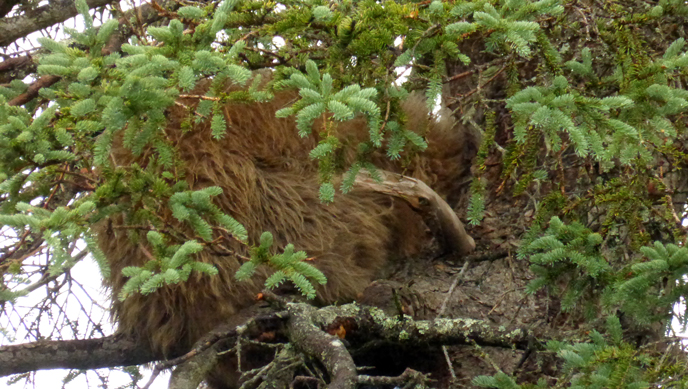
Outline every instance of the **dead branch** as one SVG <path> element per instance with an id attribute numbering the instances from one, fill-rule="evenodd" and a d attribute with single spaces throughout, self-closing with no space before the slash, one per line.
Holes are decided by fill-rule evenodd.
<path id="1" fill-rule="evenodd" d="M 156 364 L 152 375 L 148 382 L 143 389 L 147 389 L 163 370 L 176 366 L 170 379 L 168 389 L 196 389 L 208 373 L 217 363 L 219 353 L 224 351 L 224 340 L 235 339 L 239 336 L 251 338 L 257 338 L 263 333 L 287 319 L 290 315 L 285 311 L 279 311 L 250 318 L 247 322 L 237 326 L 226 324 L 221 325 L 198 340 L 190 351 L 179 357 Z"/>
<path id="2" fill-rule="evenodd" d="M 433 190 L 420 180 L 382 170 L 377 171 L 383 179 L 377 183 L 368 171 L 362 170 L 356 178 L 356 190 L 363 190 L 381 193 L 399 198 L 405 201 L 424 218 L 437 235 L 443 238 L 443 246 L 449 250 L 463 255 L 472 251 L 475 247 L 475 243 L 472 237 L 467 234 L 462 223 L 448 204 Z"/>
<path id="3" fill-rule="evenodd" d="M 168 389 L 195 389 L 199 386 L 206 376 L 216 365 L 219 357 L 217 347 L 213 346 L 197 354 L 191 359 L 178 366 L 172 373 L 169 383 Z M 152 381 L 142 389 L 146 389 Z"/>
<path id="4" fill-rule="evenodd" d="M 0 347 L 0 376 L 24 373 L 44 369 L 67 368 L 84 370 L 116 366 L 138 365 L 162 358 L 162 356 L 153 354 L 152 351 L 143 346 L 140 342 L 117 335 L 101 338 L 80 340 L 54 341 L 44 340 L 30 343 Z"/>
<path id="5" fill-rule="evenodd" d="M 8 102 L 8 105 L 13 106 L 17 106 L 25 104 L 33 99 L 38 96 L 38 91 L 42 88 L 50 87 L 61 79 L 61 77 L 53 75 L 47 75 L 49 76 L 44 76 L 34 82 L 28 87 L 27 91 L 14 98 Z"/>
<path id="6" fill-rule="evenodd" d="M 483 320 L 467 319 L 437 319 L 429 321 L 416 321 L 407 316 L 387 316 L 380 309 L 351 304 L 327 307 L 319 309 L 303 303 L 289 303 L 287 309 L 289 313 L 287 326 L 275 326 L 275 321 L 282 323 L 285 318 L 284 311 L 256 317 L 244 324 L 209 334 L 197 343 L 193 350 L 178 358 L 160 364 L 157 371 L 201 358 L 193 363 L 201 369 L 216 356 L 207 357 L 235 342 L 238 335 L 258 339 L 268 326 L 277 333 L 286 334 L 297 349 L 320 360 L 327 369 L 331 378 L 330 388 L 353 388 L 361 379 L 357 378 L 356 368 L 349 352 L 340 339 L 327 333 L 324 329 L 346 327 L 346 338 L 353 349 L 370 342 L 383 341 L 393 344 L 412 346 L 417 345 L 469 345 L 474 344 L 512 349 L 527 350 L 532 340 L 524 329 L 497 327 Z M 0 347 L 0 377 L 45 369 L 63 368 L 82 369 L 137 365 L 163 359 L 163 355 L 156 355 L 143 343 L 117 335 L 96 339 L 61 341 L 41 341 L 17 345 Z M 195 382 L 198 376 L 191 367 L 187 369 L 184 382 Z"/>
<path id="7" fill-rule="evenodd" d="M 77 10 L 74 2 L 70 1 L 52 1 L 44 5 L 36 8 L 21 15 L 13 17 L 0 19 L 0 46 L 6 47 L 18 39 L 26 36 L 31 33 L 51 26 L 55 24 L 63 22 L 68 19 L 77 15 Z M 86 0 L 90 9 L 100 7 L 113 2 L 113 0 Z"/>
<path id="8" fill-rule="evenodd" d="M 482 253 L 470 255 L 465 257 L 463 261 L 469 261 L 473 263 L 488 261 L 493 261 L 504 258 L 508 257 L 510 255 L 510 251 L 505 249 L 498 249 L 500 250 L 491 251 L 486 253 Z"/>
<path id="9" fill-rule="evenodd" d="M 289 337 L 296 348 L 321 361 L 327 370 L 331 378 L 329 389 L 354 389 L 356 385 L 357 370 L 352 357 L 340 339 L 323 331 L 314 324 L 311 314 L 317 310 L 313 307 L 305 304 L 289 304 L 288 309 L 291 315 L 288 325 Z"/>
<path id="10" fill-rule="evenodd" d="M 357 381 L 359 384 L 371 386 L 379 386 L 386 385 L 398 387 L 406 387 L 407 384 L 411 383 L 425 387 L 429 380 L 428 376 L 422 373 L 409 368 L 407 368 L 402 374 L 396 377 L 374 376 L 361 375 L 357 377 Z"/>
<path id="11" fill-rule="evenodd" d="M 294 382 L 294 377 L 298 368 L 305 366 L 304 356 L 293 348 L 287 347 L 283 347 L 277 354 L 272 362 L 263 367 L 246 372 L 241 376 L 253 376 L 244 381 L 239 389 L 245 389 L 254 388 L 258 382 L 262 381 L 259 387 L 266 387 L 285 388 Z M 320 386 L 322 382 L 314 377 L 309 377 L 314 379 L 316 385 Z"/>

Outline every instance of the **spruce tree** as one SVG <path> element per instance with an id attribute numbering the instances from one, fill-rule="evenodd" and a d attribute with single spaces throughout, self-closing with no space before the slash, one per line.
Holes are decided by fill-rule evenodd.
<path id="1" fill-rule="evenodd" d="M 681 387 L 688 385 L 681 335 L 688 324 L 685 308 L 688 266 L 686 216 L 688 151 L 685 146 L 688 105 L 688 51 L 684 27 L 688 6 L 681 0 L 637 1 L 524 0 L 388 1 L 155 1 L 124 11 L 117 2 L 59 2 L 7 1 L 0 4 L 0 33 L 6 56 L 0 67 L 0 220 L 3 235 L 0 265 L 0 374 L 15 382 L 32 379 L 27 372 L 55 367 L 72 368 L 65 382 L 98 367 L 122 368 L 137 383 L 143 364 L 161 359 L 158 355 L 90 362 L 79 359 L 68 340 L 103 338 L 105 320 L 84 308 L 86 327 L 67 314 L 59 294 L 73 294 L 70 271 L 90 254 L 105 279 L 111 271 L 94 235 L 92 226 L 125 209 L 132 240 L 151 248 L 148 264 L 122 270 L 129 280 L 117 299 L 150 294 L 162 287 L 186 282 L 192 277 L 214 277 L 219 270 L 195 257 L 202 250 L 215 250 L 219 230 L 249 252 L 235 278 L 246 283 L 260 267 L 271 268 L 267 291 L 290 281 L 309 300 L 327 279 L 296 246 L 274 251 L 272 231 L 250 231 L 213 202 L 223 191 L 216 186 L 192 191 L 179 172 L 184 170 L 165 131 L 168 111 L 204 81 L 210 85 L 182 128 L 191 128 L 192 121 L 208 120 L 215 140 L 227 136 L 223 105 L 267 101 L 282 90 L 295 89 L 300 97 L 274 115 L 295 121 L 299 137 L 309 136 L 317 119 L 324 123 L 320 141 L 309 156 L 319 164 L 321 202 L 333 202 L 355 188 L 355 178 L 363 169 L 380 178 L 369 156 L 378 151 L 404 166 L 428 147 L 426 140 L 399 108 L 411 93 L 422 93 L 428 108 L 453 116 L 467 143 L 455 156 L 466 182 L 448 198 L 478 243 L 478 252 L 458 264 L 459 270 L 448 276 L 440 317 L 449 305 L 452 318 L 439 318 L 432 324 L 494 322 L 489 331 L 452 338 L 434 351 L 445 368 L 431 377 L 400 372 L 396 382 L 370 379 L 373 386 L 527 388 L 542 387 L 609 388 Z M 366 121 L 369 138 L 360 145 L 348 145 L 337 133 L 340 124 L 358 117 Z M 135 155 L 148 154 L 147 166 L 115 164 L 110 152 L 116 138 Z M 64 38 L 37 37 L 40 46 L 24 52 L 22 37 L 60 23 Z M 391 343 L 398 345 L 423 334 L 403 332 L 403 318 L 387 318 L 385 330 L 398 331 Z M 63 354 L 47 362 L 29 353 L 48 339 Z M 343 152 L 357 153 L 356 161 L 343 167 L 336 158 Z M 506 344 L 527 330 L 528 338 L 511 349 Z M 75 14 L 83 25 L 73 29 L 62 23 Z M 169 217 L 192 234 L 169 230 Z M 508 290 L 488 282 L 495 279 L 514 281 Z M 324 382 L 317 371 L 303 382 Z M 260 70 L 271 69 L 270 82 L 261 79 Z M 335 332 L 346 340 L 345 324 Z M 289 345 L 278 353 L 297 354 Z M 241 88 L 223 92 L 228 82 Z M 457 265 L 443 260 L 435 268 Z M 19 343 L 31 343 L 21 355 Z"/>

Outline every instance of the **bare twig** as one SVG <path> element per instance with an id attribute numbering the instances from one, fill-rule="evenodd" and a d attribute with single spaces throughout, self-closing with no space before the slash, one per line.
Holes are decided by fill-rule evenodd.
<path id="1" fill-rule="evenodd" d="M 215 101 L 219 101 L 222 99 L 218 97 L 207 96 L 203 95 L 202 95 L 180 94 L 178 98 L 189 98 L 205 100 Z"/>
<path id="2" fill-rule="evenodd" d="M 445 358 L 445 363 L 446 361 L 451 376 L 452 378 L 452 383 L 456 383 L 457 377 L 452 364 L 450 357 L 448 353 L 448 349 L 446 345 L 443 345 L 442 348 L 443 354 Z"/>
<path id="3" fill-rule="evenodd" d="M 359 375 L 357 378 L 357 382 L 362 385 L 379 386 L 385 385 L 403 387 L 408 383 L 421 384 L 428 383 L 429 379 L 426 375 L 413 369 L 407 368 L 402 374 L 396 377 Z M 421 385 L 423 388 L 425 385 Z"/>
<path id="4" fill-rule="evenodd" d="M 449 300 L 453 294 L 454 290 L 462 279 L 466 269 L 469 265 L 470 261 L 466 260 L 460 272 L 458 273 L 449 289 L 442 304 L 437 317 L 442 317 L 444 314 Z"/>
<path id="5" fill-rule="evenodd" d="M 489 79 L 482 84 L 479 85 L 474 89 L 465 94 L 459 96 L 459 98 L 464 99 L 468 97 L 479 91 L 486 86 L 495 80 L 506 68 L 506 66 L 503 66 L 502 68 Z"/>
<path id="6" fill-rule="evenodd" d="M 3 0 L 1 1 L 0 2 L 0 18 L 4 17 L 11 11 L 14 6 L 22 2 L 20 1 L 22 0 Z"/>
<path id="7" fill-rule="evenodd" d="M 65 273 L 63 272 L 58 273 L 51 276 L 47 271 L 40 280 L 35 282 L 18 292 L 21 296 L 29 293 L 55 280 L 59 277 Z M 85 257 L 88 251 L 81 251 L 73 258 L 75 259 L 74 263 L 78 262 Z M 69 269 L 68 267 L 65 271 Z"/>

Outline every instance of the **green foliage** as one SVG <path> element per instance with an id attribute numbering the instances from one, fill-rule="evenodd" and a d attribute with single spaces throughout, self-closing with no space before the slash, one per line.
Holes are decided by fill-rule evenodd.
<path id="1" fill-rule="evenodd" d="M 153 258 L 142 267 L 129 266 L 122 270 L 123 275 L 129 278 L 123 287 L 118 297 L 121 301 L 133 293 L 149 294 L 166 285 L 171 285 L 186 281 L 193 270 L 213 276 L 217 274 L 217 268 L 207 263 L 193 260 L 193 255 L 198 253 L 204 249 L 202 245 L 193 240 L 188 241 L 181 245 L 168 245 L 163 236 L 155 231 L 148 231 L 147 240 L 150 246 Z"/>
<path id="2" fill-rule="evenodd" d="M 458 35 L 470 34 L 474 31 L 490 31 L 489 37 L 485 40 L 488 50 L 496 50 L 500 47 L 507 47 L 522 57 L 529 57 L 531 53 L 530 45 L 536 41 L 536 33 L 540 28 L 539 24 L 531 21 L 541 15 L 559 15 L 565 10 L 558 0 L 550 0 L 534 2 L 524 1 L 505 1 L 496 8 L 491 2 L 481 1 L 463 2 L 459 3 L 451 10 L 451 14 L 465 19 L 472 16 L 474 23 L 458 22 L 446 26 L 447 33 Z"/>
<path id="3" fill-rule="evenodd" d="M 301 136 L 306 136 L 311 133 L 313 122 L 321 115 L 330 113 L 335 120 L 343 121 L 352 119 L 357 112 L 366 116 L 371 124 L 380 120 L 380 109 L 372 99 L 377 95 L 377 91 L 373 88 L 362 89 L 358 84 L 351 85 L 333 94 L 333 79 L 329 74 L 325 73 L 322 78 L 314 60 L 306 63 L 307 75 L 295 70 L 287 80 L 282 81 L 282 86 L 299 88 L 301 99 L 291 106 L 276 112 L 277 117 L 287 117 L 295 114 L 297 118 L 297 127 Z M 379 129 L 370 127 L 371 139 L 374 144 L 380 146 Z"/>
<path id="4" fill-rule="evenodd" d="M 95 241 L 88 228 L 92 220 L 96 206 L 91 198 L 86 197 L 68 206 L 59 207 L 52 211 L 23 202 L 17 202 L 15 206 L 17 212 L 13 214 L 0 214 L 0 224 L 13 230 L 16 236 L 33 233 L 42 238 L 47 245 L 50 254 L 48 266 L 48 273 L 52 276 L 57 276 L 70 269 L 81 259 L 84 255 L 73 255 L 74 246 L 73 242 L 83 239 L 93 254 L 103 276 L 108 276 L 110 272 L 109 266 L 102 253 L 95 245 Z M 26 293 L 22 291 L 16 291 L 6 290 L 0 297 L 0 301 L 12 301 Z M 13 276 L 15 282 L 23 283 L 19 273 Z"/>
<path id="5" fill-rule="evenodd" d="M 478 177 L 473 179 L 471 186 L 471 198 L 468 207 L 467 218 L 471 225 L 478 225 L 484 216 L 485 206 L 485 198 L 484 198 L 486 189 L 482 180 Z"/>
<path id="6" fill-rule="evenodd" d="M 332 19 L 333 15 L 333 14 L 328 7 L 324 6 L 318 6 L 313 9 L 313 15 L 316 21 L 322 22 L 326 22 Z"/>
<path id="7" fill-rule="evenodd" d="M 519 389 L 522 387 L 516 383 L 513 378 L 509 376 L 502 372 L 500 372 L 492 376 L 478 376 L 473 379 L 472 383 L 477 386 L 482 387 L 492 388 L 507 389 Z"/>
<path id="8" fill-rule="evenodd" d="M 192 6 L 184 6 L 177 9 L 177 14 L 184 19 L 188 19 L 197 20 L 201 18 L 205 15 L 205 11 L 200 8 Z"/>
<path id="9" fill-rule="evenodd" d="M 444 90 L 443 102 L 452 105 L 461 128 L 478 131 L 483 136 L 474 165 L 466 218 L 475 225 L 506 199 L 524 210 L 516 225 L 529 231 L 504 243 L 520 247 L 519 258 L 528 260 L 536 277 L 526 290 L 532 294 L 546 287 L 548 298 L 560 300 L 570 322 L 593 327 L 601 312 L 621 312 L 632 328 L 668 320 L 676 303 L 685 298 L 686 230 L 680 226 L 685 165 L 688 54 L 681 24 L 688 15 L 688 7 L 682 0 L 599 2 L 588 6 L 557 0 L 527 0 L 302 2 L 224 1 L 203 7 L 181 6 L 162 23 L 155 23 L 128 40 L 120 52 L 104 55 L 103 48 L 119 25 L 112 19 L 95 29 L 85 1 L 75 2 L 87 28 L 81 32 L 67 29 L 68 43 L 42 37 L 35 76 L 56 75 L 61 81 L 39 91 L 39 97 L 19 106 L 7 103 L 29 91 L 29 85 L 18 79 L 0 85 L 0 222 L 16 236 L 43 240 L 49 249 L 49 275 L 58 275 L 70 269 L 82 257 L 72 254 L 74 242 L 84 241 L 106 277 L 109 269 L 88 227 L 112 214 L 122 214 L 122 224 L 112 226 L 125 232 L 152 255 L 145 266 L 125 269 L 129 281 L 120 298 L 136 293 L 147 293 L 185 281 L 194 270 L 210 277 L 216 270 L 202 260 L 206 254 L 225 248 L 224 240 L 233 240 L 228 254 L 245 261 L 236 277 L 250 278 L 262 264 L 269 268 L 266 287 L 273 288 L 289 280 L 311 299 L 325 279 L 294 246 L 274 247 L 268 233 L 254 248 L 244 227 L 214 204 L 217 188 L 190 191 L 167 128 L 169 107 L 197 98 L 197 109 L 182 123 L 182 131 L 193 131 L 193 124 L 208 120 L 214 139 L 226 137 L 227 120 L 220 107 L 230 101 L 266 101 L 280 87 L 298 88 L 299 99 L 276 115 L 296 121 L 301 136 L 317 136 L 318 144 L 309 154 L 320 165 L 321 201 L 333 201 L 340 173 L 342 193 L 351 190 L 362 168 L 379 180 L 379 175 L 368 159 L 375 148 L 383 148 L 388 157 L 406 163 L 408 154 L 425 149 L 424 132 L 409 127 L 397 108 L 408 91 L 421 90 L 431 110 Z M 620 325 L 610 318 L 605 335 L 590 331 L 590 342 L 551 342 L 550 349 L 565 366 L 555 386 L 608 387 L 680 386 L 684 372 L 662 365 L 663 358 L 624 340 Z M 23 263 L 4 264 L 0 301 L 19 301 L 30 278 Z M 371 137 L 362 145 L 350 145 L 338 132 L 339 122 L 353 119 L 367 122 Z M 516 388 L 521 378 L 499 373 L 493 377 L 477 377 L 472 383 L 481 387 Z M 113 142 L 119 142 L 135 154 L 137 163 L 123 162 L 109 153 Z M 350 166 L 342 166 L 338 156 L 356 146 L 359 158 Z M 274 68 L 267 86 L 251 69 Z M 199 82 L 210 84 L 205 95 L 191 97 Z M 395 70 L 410 70 L 401 86 Z M 580 308 L 589 322 L 577 322 Z M 527 387 L 548 387 L 545 381 Z M 227 84 L 238 86 L 225 94 Z"/>
<path id="10" fill-rule="evenodd" d="M 212 136 L 216 139 L 220 139 L 225 136 L 226 130 L 226 122 L 222 113 L 217 111 L 213 116 L 211 122 L 211 126 Z"/>
<path id="11" fill-rule="evenodd" d="M 556 341 L 547 342 L 547 348 L 563 359 L 565 372 L 569 373 L 571 387 L 580 388 L 600 388 L 609 387 L 634 389 L 639 388 L 647 388 L 651 385 L 643 380 L 650 372 L 646 361 L 638 352 L 636 348 L 622 340 L 622 329 L 618 318 L 614 316 L 609 316 L 605 325 L 608 339 L 595 330 L 591 331 L 590 336 L 592 342 L 568 344 Z"/>
<path id="12" fill-rule="evenodd" d="M 429 80 L 428 87 L 426 93 L 426 103 L 429 110 L 432 110 L 439 98 L 442 90 L 442 86 L 441 79 L 439 74 L 433 74 Z"/>
<path id="13" fill-rule="evenodd" d="M 484 375 L 473 378 L 473 385 L 478 386 L 485 388 L 513 389 L 519 389 L 522 387 L 517 384 L 515 380 L 502 372 L 500 372 L 492 376 L 484 376 Z"/>
<path id="14" fill-rule="evenodd" d="M 630 314 L 642 324 L 650 324 L 660 320 L 666 320 L 673 310 L 674 305 L 688 296 L 688 287 L 684 276 L 688 273 L 688 249 L 674 244 L 666 244 L 656 241 L 652 247 L 641 247 L 640 251 L 647 260 L 631 265 L 632 276 L 618 285 L 616 299 L 626 313 Z M 681 315 L 684 327 L 686 324 L 685 315 Z"/>
<path id="15" fill-rule="evenodd" d="M 568 280 L 568 285 L 562 297 L 562 307 L 564 311 L 572 310 L 579 303 L 595 304 L 595 299 L 591 298 L 599 293 L 598 287 L 610 284 L 613 280 L 611 276 L 612 268 L 600 251 L 600 245 L 603 239 L 600 235 L 589 230 L 579 223 L 564 224 L 558 217 L 554 216 L 550 219 L 549 227 L 542 236 L 522 247 L 518 254 L 519 258 L 528 258 L 532 264 L 531 269 L 538 277 L 529 284 L 527 291 L 533 293 L 545 286 L 553 288 L 559 278 L 564 278 Z"/>
<path id="16" fill-rule="evenodd" d="M 629 109 L 634 107 L 633 99 L 621 96 L 605 99 L 579 96 L 576 92 L 570 93 L 568 81 L 562 76 L 556 76 L 550 87 L 527 88 L 517 93 L 508 100 L 507 107 L 513 111 L 517 119 L 514 135 L 517 143 L 525 143 L 527 138 L 527 127 L 532 126 L 541 130 L 543 135 L 554 151 L 561 150 L 562 141 L 559 131 L 565 130 L 578 155 L 583 157 L 591 153 L 595 159 L 609 167 L 613 157 L 620 156 L 623 163 L 630 163 L 636 153 L 640 153 L 637 129 L 625 122 L 607 117 L 605 113 L 613 109 Z M 571 116 L 580 117 L 582 121 L 577 124 Z M 628 151 L 631 147 L 637 152 Z M 619 154 L 623 148 L 624 154 Z M 605 146 L 608 141 L 613 142 Z"/>
<path id="17" fill-rule="evenodd" d="M 216 196 L 222 193 L 221 187 L 208 187 L 201 190 L 195 191 L 188 191 L 178 192 L 172 195 L 169 200 L 169 206 L 174 217 L 181 222 L 187 222 L 198 236 L 204 240 L 209 241 L 213 240 L 213 229 L 210 223 L 206 219 L 213 220 L 224 228 L 230 234 L 240 241 L 246 241 L 248 237 L 246 229 L 232 217 L 226 214 L 211 201 L 211 196 Z"/>
<path id="18" fill-rule="evenodd" d="M 323 286 L 327 281 L 323 273 L 319 270 L 307 262 L 309 259 L 304 251 L 295 252 L 293 244 L 288 244 L 280 254 L 272 254 L 271 249 L 273 245 L 273 235 L 269 232 L 264 232 L 260 238 L 260 245 L 252 249 L 250 261 L 245 262 L 236 273 L 237 281 L 245 280 L 253 276 L 258 266 L 265 264 L 275 270 L 273 274 L 265 280 L 265 285 L 267 289 L 273 289 L 277 287 L 287 280 L 291 281 L 302 294 L 309 299 L 316 298 L 316 290 L 312 283 L 316 282 Z"/>
<path id="19" fill-rule="evenodd" d="M 486 190 L 484 181 L 481 178 L 482 173 L 486 168 L 485 163 L 494 142 L 494 138 L 496 130 L 495 123 L 495 113 L 493 111 L 486 113 L 485 122 L 485 132 L 476 159 L 475 164 L 478 168 L 476 173 L 472 181 L 470 190 L 471 196 L 468 207 L 467 218 L 471 225 L 479 225 L 484 216 L 485 206 L 485 198 Z"/>
<path id="20" fill-rule="evenodd" d="M 322 129 L 321 134 L 323 138 L 317 147 L 311 151 L 310 157 L 319 162 L 321 176 L 323 181 L 320 190 L 320 199 L 324 202 L 334 202 L 334 187 L 332 181 L 334 176 L 335 160 L 335 152 L 341 146 L 336 134 L 336 125 L 331 120 L 344 121 L 353 119 L 357 113 L 364 115 L 368 120 L 371 142 L 375 146 L 380 147 L 382 138 L 379 127 L 381 111 L 373 99 L 377 94 L 376 88 L 362 88 L 356 84 L 350 85 L 336 92 L 333 89 L 333 78 L 327 73 L 321 75 L 315 62 L 308 60 L 306 64 L 306 74 L 294 70 L 289 78 L 280 82 L 280 87 L 286 87 L 299 88 L 300 99 L 292 105 L 276 112 L 277 118 L 283 118 L 295 115 L 299 135 L 303 137 L 307 136 L 312 132 L 314 120 L 322 116 Z M 409 139 L 416 143 L 425 143 L 407 133 L 404 140 Z M 349 190 L 353 176 L 343 188 Z"/>
<path id="21" fill-rule="evenodd" d="M 531 269 L 538 277 L 529 284 L 528 292 L 533 293 L 546 286 L 556 293 L 561 293 L 562 310 L 571 310 L 581 303 L 585 303 L 584 309 L 589 313 L 598 311 L 601 303 L 609 307 L 616 307 L 641 325 L 647 325 L 668 319 L 673 312 L 674 306 L 688 296 L 688 291 L 684 277 L 688 270 L 688 249 L 672 244 L 666 244 L 656 241 L 652 247 L 644 246 L 639 251 L 649 260 L 633 264 L 628 277 L 614 272 L 610 262 L 607 257 L 610 253 L 603 254 L 600 248 L 602 237 L 598 234 L 592 232 L 576 222 L 564 225 L 558 217 L 551 217 L 549 228 L 537 238 L 531 239 L 519 252 L 519 258 L 528 258 L 531 264 Z M 561 280 L 566 280 L 566 285 L 563 291 L 556 290 Z M 682 320 L 685 326 L 685 316 L 681 315 Z"/>
<path id="22" fill-rule="evenodd" d="M 652 377 L 654 372 L 648 364 L 649 360 L 643 357 L 633 345 L 624 341 L 621 324 L 616 316 L 609 316 L 606 321 L 605 330 L 607 337 L 595 330 L 590 331 L 590 342 L 567 342 L 550 340 L 546 345 L 547 350 L 556 354 L 563 362 L 564 378 L 557 382 L 568 387 L 580 389 L 587 388 L 614 388 L 641 389 L 650 387 L 646 379 Z M 539 381 L 536 385 L 520 385 L 511 377 L 501 372 L 491 376 L 479 376 L 473 379 L 473 385 L 483 387 L 505 389 L 545 388 L 550 387 L 544 379 Z"/>

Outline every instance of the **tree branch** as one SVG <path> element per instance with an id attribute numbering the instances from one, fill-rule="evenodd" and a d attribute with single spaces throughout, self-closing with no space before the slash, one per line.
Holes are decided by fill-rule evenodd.
<path id="1" fill-rule="evenodd" d="M 195 389 L 216 364 L 218 359 L 218 352 L 223 351 L 223 340 L 230 339 L 235 339 L 239 336 L 244 336 L 250 338 L 258 337 L 262 334 L 288 318 L 288 313 L 284 311 L 277 311 L 266 315 L 260 314 L 235 327 L 226 323 L 219 326 L 198 340 L 190 351 L 179 357 L 156 364 L 152 377 L 144 389 L 148 388 L 155 378 L 163 370 L 177 365 L 170 378 L 169 389 Z"/>
<path id="2" fill-rule="evenodd" d="M 4 18 L 13 8 L 13 7 L 21 2 L 21 0 L 0 0 L 0 18 Z"/>
<path id="3" fill-rule="evenodd" d="M 31 54 L 26 54 L 15 57 L 6 57 L 0 64 L 0 82 L 6 83 L 12 81 L 12 74 L 17 73 L 23 76 L 16 78 L 23 78 L 25 75 L 35 71 L 36 67 Z"/>
<path id="4" fill-rule="evenodd" d="M 352 357 L 340 339 L 329 334 L 330 329 L 344 328 L 347 340 L 353 349 L 372 341 L 380 341 L 410 346 L 417 345 L 474 344 L 512 349 L 528 350 L 530 338 L 524 329 L 497 327 L 485 321 L 473 319 L 437 319 L 429 321 L 415 321 L 408 317 L 387 316 L 380 309 L 351 304 L 317 309 L 304 303 L 290 303 L 287 308 L 289 315 L 286 329 L 287 335 L 296 348 L 320 360 L 328 371 L 331 378 L 330 388 L 353 388 L 359 380 Z M 160 355 L 156 355 L 140 342 L 118 335 L 95 339 L 63 341 L 41 341 L 25 344 L 0 347 L 0 376 L 53 368 L 90 369 L 143 364 L 164 358 Z M 198 359 L 178 373 L 174 383 L 180 387 L 187 387 L 201 376 L 196 373 L 205 371 L 214 361 L 215 346 L 224 347 L 216 342 L 229 341 L 238 335 L 238 331 L 248 338 L 258 338 L 268 327 L 283 334 L 286 328 L 275 327 L 274 323 L 285 320 L 283 311 L 254 318 L 244 325 L 209 334 L 197 343 L 193 350 L 178 359 L 161 363 L 156 372 L 182 362 L 186 363 Z"/>
<path id="5" fill-rule="evenodd" d="M 25 104 L 33 99 L 38 96 L 39 89 L 46 87 L 50 87 L 61 79 L 61 77 L 53 75 L 47 75 L 49 76 L 44 76 L 34 82 L 28 87 L 27 91 L 14 98 L 8 102 L 8 105 L 13 106 L 17 106 Z"/>
<path id="6" fill-rule="evenodd" d="M 0 46 L 6 47 L 18 39 L 26 36 L 31 33 L 64 21 L 78 14 L 74 1 L 70 0 L 61 0 L 57 1 L 51 1 L 46 5 L 38 7 L 22 15 L 9 18 L 0 19 Z M 86 0 L 90 9 L 99 7 L 113 2 L 113 0 Z"/>
<path id="7" fill-rule="evenodd" d="M 81 340 L 57 341 L 41 341 L 30 343 L 0 347 L 0 376 L 24 373 L 38 370 L 59 368 L 82 369 L 91 369 L 107 367 L 137 365 L 161 359 L 162 355 L 156 355 L 141 343 L 120 335 L 114 335 L 102 338 Z"/>
<path id="8" fill-rule="evenodd" d="M 120 50 L 122 44 L 127 41 L 133 32 L 132 28 L 124 21 L 130 19 L 135 10 L 129 10 L 119 20 L 120 26 L 118 31 L 112 35 L 110 39 L 101 51 L 104 56 Z M 62 78 L 52 75 L 42 77 L 30 85 L 26 92 L 12 99 L 8 104 L 12 106 L 16 106 L 25 104 L 38 96 L 40 88 L 49 87 L 59 81 Z M 150 4 L 146 4 L 137 10 L 142 16 L 142 23 L 147 24 L 151 23 L 161 18 L 156 10 Z M 6 68 L 10 68 L 16 63 L 23 63 L 25 57 L 21 57 L 15 60 L 11 58 L 0 63 L 0 71 Z M 171 1 L 165 1 L 163 5 L 170 5 L 174 6 L 175 2 Z M 2 31 L 4 21 L 0 20 L 0 34 Z M 110 3 L 112 0 L 105 1 L 101 0 L 104 3 Z M 1 43 L 3 38 L 0 38 Z"/>
<path id="9" fill-rule="evenodd" d="M 217 364 L 218 358 L 218 350 L 216 346 L 213 346 L 197 354 L 192 358 L 181 364 L 173 371 L 169 382 L 168 389 L 194 389 L 198 387 L 213 367 Z"/>
<path id="10" fill-rule="evenodd" d="M 420 387 L 427 387 L 429 379 L 426 375 L 412 369 L 407 368 L 402 374 L 396 377 L 375 376 L 359 375 L 357 378 L 357 382 L 362 385 L 377 387 L 381 386 L 410 387 L 405 384 L 413 383 Z"/>
<path id="11" fill-rule="evenodd" d="M 331 389 L 354 389 L 356 385 L 357 369 L 352 357 L 340 339 L 323 331 L 314 325 L 311 315 L 316 309 L 306 304 L 290 304 L 288 310 L 291 314 L 288 324 L 289 337 L 291 342 L 300 350 L 322 362 L 331 377 L 331 381 L 327 388 Z"/>
<path id="12" fill-rule="evenodd" d="M 466 233 L 463 225 L 449 205 L 433 190 L 421 181 L 413 178 L 381 170 L 377 170 L 382 178 L 382 182 L 376 182 L 368 171 L 362 170 L 356 178 L 356 184 L 355 189 L 378 192 L 402 199 L 422 215 L 432 230 L 444 240 L 443 246 L 449 250 L 464 255 L 475 249 L 475 243 L 472 237 Z"/>
<path id="13" fill-rule="evenodd" d="M 318 310 L 314 319 L 317 325 L 323 328 L 338 328 L 342 326 L 346 331 L 346 338 L 353 345 L 371 341 L 386 341 L 392 344 L 415 345 L 466 345 L 475 344 L 486 346 L 524 350 L 528 349 L 530 336 L 524 329 L 503 326 L 497 327 L 486 321 L 477 319 L 463 318 L 450 319 L 440 318 L 432 320 L 414 320 L 407 316 L 402 318 L 398 316 L 390 317 L 377 308 L 362 306 L 355 304 L 325 307 Z"/>
<path id="14" fill-rule="evenodd" d="M 102 50 L 102 55 L 108 55 L 111 53 L 120 51 L 122 44 L 124 44 L 134 32 L 133 27 L 129 22 L 133 15 L 137 15 L 137 19 L 144 25 L 148 25 L 163 18 L 156 8 L 162 7 L 163 8 L 173 10 L 179 7 L 179 3 L 172 0 L 165 0 L 157 2 L 157 7 L 150 4 L 145 4 L 140 7 L 125 12 L 123 16 L 118 19 L 119 23 L 119 27 L 117 33 L 113 34 L 104 46 Z"/>

